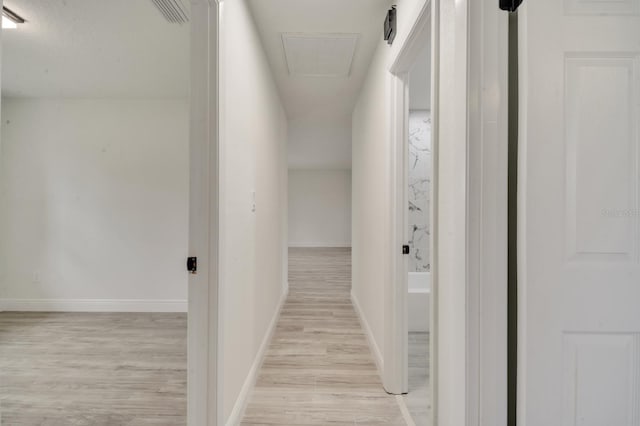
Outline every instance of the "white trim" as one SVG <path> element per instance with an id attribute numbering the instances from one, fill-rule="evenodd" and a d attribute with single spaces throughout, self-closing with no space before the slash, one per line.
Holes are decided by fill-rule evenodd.
<path id="1" fill-rule="evenodd" d="M 319 242 L 314 243 L 289 243 L 289 248 L 351 248 L 353 244 L 349 243 L 337 243 L 325 242 L 327 243 Z"/>
<path id="2" fill-rule="evenodd" d="M 528 380 L 526 367 L 529 348 L 527 346 L 528 317 L 527 312 L 528 281 L 526 272 L 528 268 L 527 246 L 528 236 L 528 179 L 529 174 L 527 164 L 528 140 L 527 136 L 529 133 L 527 116 L 529 115 L 528 102 L 529 87 L 527 83 L 529 78 L 529 61 L 530 53 L 528 49 L 530 45 L 528 26 L 529 18 L 528 5 L 525 1 L 518 12 L 518 97 L 519 101 L 518 144 L 518 155 L 517 166 L 518 170 L 517 203 L 517 305 L 517 382 L 516 421 L 518 425 L 527 426 L 527 389 L 526 384 Z"/>
<path id="3" fill-rule="evenodd" d="M 406 402 L 403 396 L 401 395 L 395 395 L 395 398 L 400 410 L 403 417 L 407 425 L 408 426 L 416 426 L 416 424 L 412 417 L 406 404 Z"/>
<path id="4" fill-rule="evenodd" d="M 227 290 L 224 279 L 227 274 L 226 268 L 229 264 L 227 257 L 231 254 L 227 250 L 221 249 L 218 254 L 218 298 L 219 302 L 218 309 L 218 339 L 219 345 L 216 352 L 217 358 L 218 381 L 217 386 L 218 398 L 217 403 L 219 408 L 216 426 L 225 424 L 225 400 L 224 396 L 225 388 L 225 353 L 223 345 L 226 339 L 225 328 Z M 217 235 L 219 242 L 228 241 L 227 234 L 228 230 L 223 206 L 227 206 L 227 168 L 226 121 L 226 108 L 220 107 L 218 111 L 218 203 L 219 213 Z M 228 58 L 227 52 L 226 23 L 224 8 L 224 2 L 220 0 L 219 4 L 218 31 L 218 55 L 220 63 Z M 218 105 L 225 105 L 227 96 L 226 85 L 228 67 L 218 64 Z"/>
<path id="5" fill-rule="evenodd" d="M 0 299 L 0 307 L 5 311 L 32 312 L 187 312 L 187 300 L 182 299 L 174 300 L 155 300 L 133 299 Z"/>
<path id="6" fill-rule="evenodd" d="M 490 5 L 470 1 L 468 5 L 468 43 L 467 106 L 468 113 L 467 130 L 467 216 L 467 299 L 466 318 L 467 339 L 466 343 L 467 361 L 467 424 L 484 424 L 506 426 L 507 400 L 507 345 L 508 193 L 508 107 L 507 103 L 508 81 L 508 14 Z"/>
<path id="7" fill-rule="evenodd" d="M 387 392 L 399 394 L 408 392 L 408 259 L 401 251 L 401 246 L 408 242 L 408 213 L 407 209 L 408 175 L 408 148 L 409 80 L 408 73 L 426 40 L 430 38 L 432 1 L 425 1 L 416 12 L 417 17 L 408 33 L 404 43 L 398 47 L 389 64 L 390 80 L 390 146 L 389 159 L 390 181 L 390 201 L 388 235 L 389 270 L 385 293 L 384 356 L 386 368 L 383 372 L 383 383 Z M 431 215 L 433 231 L 437 229 L 434 215 Z M 436 105 L 432 101 L 431 110 L 437 111 Z M 437 163 L 437 155 L 433 155 L 433 163 Z M 437 143 L 437 138 L 432 137 L 434 147 Z M 432 68 L 439 62 L 435 59 Z M 434 329 L 432 336 L 438 332 Z M 434 198 L 433 205 L 438 201 Z"/>
<path id="8" fill-rule="evenodd" d="M 469 352 L 468 340 L 470 336 L 468 326 L 474 319 L 478 325 L 479 321 L 468 308 L 475 305 L 473 294 L 469 294 L 468 253 L 476 251 L 478 247 L 469 245 L 468 235 L 477 222 L 471 224 L 469 210 L 468 185 L 470 181 L 468 143 L 469 100 L 468 96 L 469 56 L 468 44 L 469 38 L 468 0 L 440 0 L 440 12 L 439 17 L 440 37 L 438 69 L 440 73 L 437 85 L 439 92 L 438 106 L 437 171 L 438 180 L 436 208 L 438 212 L 434 270 L 434 288 L 437 293 L 437 345 L 434 350 L 438 355 L 436 401 L 437 415 L 435 423 L 456 426 L 472 425 L 470 414 L 474 409 L 478 388 L 471 387 L 468 377 L 474 376 L 478 366 L 477 354 Z"/>
<path id="9" fill-rule="evenodd" d="M 184 255 L 198 257 L 198 273 L 189 275 L 188 310 L 187 426 L 217 426 L 223 410 L 219 410 L 221 398 L 218 361 L 219 345 L 219 278 L 218 273 L 219 219 L 219 163 L 218 159 L 219 141 L 219 95 L 219 63 L 220 3 L 212 0 L 191 0 L 190 87 L 190 134 L 189 139 L 190 161 L 189 230 L 189 253 Z"/>
<path id="10" fill-rule="evenodd" d="M 419 52 L 422 47 L 422 37 L 426 32 L 432 28 L 430 20 L 432 15 L 432 0 L 428 0 L 421 4 L 417 4 L 416 11 L 417 16 L 412 26 L 407 33 L 408 35 L 404 43 L 395 51 L 395 55 L 392 55 L 390 63 L 388 67 L 391 73 L 396 74 L 409 71 L 413 65 L 414 59 L 418 56 Z"/>
<path id="11" fill-rule="evenodd" d="M 365 316 L 362 311 L 360 305 L 354 292 L 351 290 L 351 301 L 354 308 L 360 321 L 360 323 L 365 332 L 371 352 L 374 358 L 375 363 L 377 367 L 379 375 L 382 377 L 382 373 L 384 370 L 384 365 L 381 351 L 377 345 L 371 329 L 367 321 Z"/>
<path id="12" fill-rule="evenodd" d="M 280 315 L 288 294 L 285 291 L 282 295 L 277 309 L 270 323 L 264 338 L 259 348 L 251 367 L 228 419 L 225 425 L 230 426 L 239 425 L 244 415 L 251 393 L 254 388 L 269 345 L 275 332 Z"/>
<path id="13" fill-rule="evenodd" d="M 494 5 L 474 3 L 469 0 L 432 0 L 433 78 L 432 82 L 433 140 L 432 251 L 432 372 L 433 424 L 452 426 L 503 425 L 506 418 L 506 314 L 506 112 L 505 33 L 504 16 Z M 390 172 L 392 182 L 389 212 L 389 273 L 385 301 L 385 388 L 397 391 L 404 368 L 401 362 L 405 356 L 400 338 L 407 332 L 403 327 L 402 292 L 397 292 L 406 270 L 397 258 L 399 238 L 407 227 L 396 222 L 405 216 L 396 209 L 406 204 L 397 198 L 404 190 L 403 158 L 398 154 L 406 112 L 399 107 L 404 103 L 403 73 L 407 72 L 420 42 L 426 36 L 428 15 L 423 9 L 403 44 L 395 47 L 397 53 L 390 62 L 392 106 Z"/>
<path id="14" fill-rule="evenodd" d="M 383 351 L 386 368 L 383 372 L 383 383 L 386 391 L 393 394 L 400 394 L 408 392 L 408 257 L 402 254 L 401 247 L 408 242 L 408 212 L 407 208 L 408 176 L 408 147 L 409 77 L 407 71 L 390 75 L 390 115 L 391 119 L 389 163 L 390 175 L 390 206 L 388 239 L 389 275 L 386 281 L 384 340 Z M 415 45 L 411 35 L 407 42 Z"/>
<path id="15" fill-rule="evenodd" d="M 429 337 L 430 357 L 429 364 L 431 369 L 430 373 L 431 417 L 431 424 L 436 425 L 438 421 L 438 406 L 439 372 L 440 364 L 438 351 L 435 349 L 439 347 L 438 332 L 440 328 L 439 315 L 439 291 L 435 283 L 438 279 L 438 269 L 434 265 L 440 260 L 436 248 L 439 243 L 439 231 L 433 227 L 439 222 L 439 213 L 436 207 L 439 197 L 439 165 L 438 161 L 439 155 L 440 123 L 440 112 L 434 107 L 440 103 L 440 89 L 438 85 L 440 77 L 440 70 L 438 66 L 432 65 L 431 85 L 432 93 L 431 105 L 432 131 L 431 137 L 432 141 L 432 175 L 431 180 L 432 184 L 430 213 L 431 221 L 431 242 L 430 249 L 432 266 L 431 270 L 430 301 L 431 305 L 430 314 L 430 332 Z M 431 38 L 432 42 L 431 59 L 431 64 L 439 64 L 440 50 L 440 0 L 432 0 L 432 9 L 431 13 L 432 19 Z"/>

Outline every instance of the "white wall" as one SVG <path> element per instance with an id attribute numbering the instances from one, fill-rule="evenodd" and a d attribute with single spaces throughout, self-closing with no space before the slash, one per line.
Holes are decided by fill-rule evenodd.
<path id="1" fill-rule="evenodd" d="M 286 156 L 287 122 L 270 69 L 251 15 L 245 0 L 224 2 L 223 55 L 221 73 L 223 74 L 221 108 L 222 113 L 221 170 L 220 263 L 222 318 L 222 351 L 223 411 L 226 424 L 237 424 L 259 362 L 262 348 L 269 336 L 270 326 L 277 313 L 286 286 L 286 270 L 287 160 Z M 254 190 L 256 207 L 253 212 L 252 205 Z"/>
<path id="2" fill-rule="evenodd" d="M 388 157 L 390 150 L 388 143 L 389 127 L 387 111 L 387 92 L 388 88 L 385 61 L 388 50 L 383 45 L 377 52 L 370 67 L 370 71 L 353 114 L 353 139 L 352 192 L 353 196 L 352 213 L 352 292 L 372 333 L 379 354 L 383 347 L 384 305 L 384 280 L 387 273 L 385 266 L 387 261 L 386 236 L 389 200 L 389 176 Z"/>
<path id="3" fill-rule="evenodd" d="M 289 221 L 288 230 L 290 247 L 350 247 L 351 243 L 351 170 L 289 170 L 289 211 L 288 215 Z"/>
<path id="4" fill-rule="evenodd" d="M 186 100 L 55 100 L 2 98 L 2 151 L 0 155 L 0 173 L 2 204 L 0 251 L 0 295 L 7 308 L 60 309 L 90 308 L 81 301 L 88 299 L 108 309 L 164 309 L 186 309 L 187 281 L 184 264 L 187 244 L 188 200 L 188 105 Z"/>
<path id="5" fill-rule="evenodd" d="M 352 295 L 359 307 L 365 322 L 377 347 L 377 357 L 381 359 L 384 339 L 384 311 L 385 281 L 390 263 L 387 246 L 389 223 L 388 215 L 391 202 L 389 184 L 390 180 L 389 159 L 391 152 L 389 123 L 390 87 L 389 68 L 390 62 L 397 54 L 407 37 L 409 31 L 418 16 L 418 12 L 426 0 L 400 0 L 396 3 L 399 33 L 391 47 L 381 40 L 371 65 L 353 114 L 352 127 L 352 190 L 353 196 L 352 215 Z"/>
<path id="6" fill-rule="evenodd" d="M 290 169 L 351 169 L 351 136 L 352 132 L 350 116 L 342 117 L 335 117 L 330 114 L 315 113 L 305 117 L 290 120 L 289 125 L 288 160 Z"/>
<path id="7" fill-rule="evenodd" d="M 431 39 L 429 39 L 429 44 L 420 50 L 419 54 L 414 63 L 409 74 L 410 85 L 409 92 L 409 106 L 410 110 L 431 110 Z"/>

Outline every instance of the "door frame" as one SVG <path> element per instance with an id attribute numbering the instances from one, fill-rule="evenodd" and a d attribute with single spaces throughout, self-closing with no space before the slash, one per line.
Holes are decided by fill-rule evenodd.
<path id="1" fill-rule="evenodd" d="M 197 273 L 189 275 L 188 312 L 187 425 L 192 426 L 215 426 L 222 423 L 220 380 L 219 331 L 219 279 L 218 275 L 219 217 L 219 47 L 221 0 L 190 0 L 191 6 L 190 133 L 189 137 L 190 155 L 189 234 L 189 256 L 196 256 L 198 260 Z"/>
<path id="2" fill-rule="evenodd" d="M 424 45 L 424 41 L 429 35 L 433 28 L 431 21 L 433 1 L 426 1 L 423 5 L 408 37 L 389 67 L 390 79 L 390 150 L 390 206 L 389 241 L 390 275 L 387 281 L 385 303 L 385 323 L 383 382 L 386 390 L 394 394 L 402 394 L 408 392 L 408 321 L 407 317 L 408 269 L 408 259 L 400 249 L 407 241 L 407 222 L 408 150 L 409 72 Z M 432 91 L 432 100 L 431 104 L 432 114 L 436 114 L 434 100 L 436 93 Z M 430 333 L 431 339 L 437 333 Z M 432 61 L 432 74 L 435 67 Z"/>
<path id="3" fill-rule="evenodd" d="M 467 0 L 433 0 L 425 3 L 407 39 L 390 64 L 391 150 L 389 160 L 391 183 L 388 232 L 389 273 L 385 292 L 385 313 L 383 381 L 387 392 L 399 394 L 407 391 L 407 262 L 400 249 L 406 242 L 406 150 L 408 130 L 407 73 L 428 27 L 432 35 L 432 207 L 431 369 L 432 423 L 455 426 L 480 425 L 505 426 L 507 417 L 507 250 L 508 112 L 507 108 L 508 16 L 499 10 L 497 4 Z"/>
<path id="4" fill-rule="evenodd" d="M 454 426 L 473 425 L 506 425 L 506 308 L 507 198 L 506 179 L 507 131 L 506 106 L 508 25 L 506 14 L 499 15 L 496 4 L 466 0 L 432 0 L 424 3 L 405 43 L 390 66 L 392 102 L 391 122 L 393 150 L 390 154 L 391 186 L 388 238 L 391 263 L 386 288 L 383 380 L 388 391 L 402 382 L 406 365 L 398 354 L 397 336 L 406 334 L 406 293 L 392 284 L 401 272 L 406 275 L 405 261 L 398 262 L 403 229 L 399 224 L 398 195 L 404 191 L 404 158 L 397 153 L 399 137 L 405 143 L 405 124 L 406 81 L 399 70 L 412 61 L 410 48 L 432 15 L 432 107 L 433 206 L 432 297 L 432 399 L 434 423 Z M 219 354 L 218 236 L 219 130 L 219 28 L 222 0 L 191 0 L 190 203 L 189 254 L 199 257 L 198 273 L 189 278 L 188 361 L 188 426 L 222 424 L 220 405 Z M 460 400 L 465 400 L 465 410 L 460 410 Z M 466 118 L 461 126 L 459 117 Z"/>

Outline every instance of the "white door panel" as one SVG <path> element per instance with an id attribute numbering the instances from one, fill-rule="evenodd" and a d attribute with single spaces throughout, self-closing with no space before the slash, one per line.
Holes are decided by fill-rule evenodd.
<path id="1" fill-rule="evenodd" d="M 520 91 L 521 131 L 519 198 L 519 322 L 519 424 L 529 426 L 640 426 L 640 209 L 639 205 L 640 41 L 640 0 L 527 0 L 520 11 Z"/>

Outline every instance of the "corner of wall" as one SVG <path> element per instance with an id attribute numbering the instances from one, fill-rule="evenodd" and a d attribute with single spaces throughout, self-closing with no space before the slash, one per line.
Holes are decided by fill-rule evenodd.
<path id="1" fill-rule="evenodd" d="M 378 373 L 382 380 L 382 375 L 384 363 L 382 353 L 380 349 L 375 340 L 375 338 L 371 328 L 362 310 L 355 291 L 352 288 L 351 295 L 351 300 L 360 322 L 363 329 L 364 329 L 370 349 L 377 367 Z"/>
<path id="2" fill-rule="evenodd" d="M 384 358 L 381 349 L 384 342 L 384 312 L 386 264 L 389 260 L 387 256 L 385 230 L 388 225 L 385 212 L 389 205 L 388 176 L 388 154 L 390 150 L 389 142 L 388 77 L 387 60 L 391 50 L 381 41 L 369 67 L 369 71 L 361 90 L 353 115 L 352 217 L 352 300 L 366 334 L 377 364 L 381 372 L 384 364 Z"/>
<path id="3" fill-rule="evenodd" d="M 244 415 L 251 393 L 257 381 L 261 367 L 264 361 L 267 350 L 275 332 L 280 315 L 288 294 L 288 290 L 283 292 L 277 309 L 269 324 L 267 331 L 261 343 L 253 362 L 230 414 L 225 424 L 227 426 L 236 426 L 240 424 Z"/>

